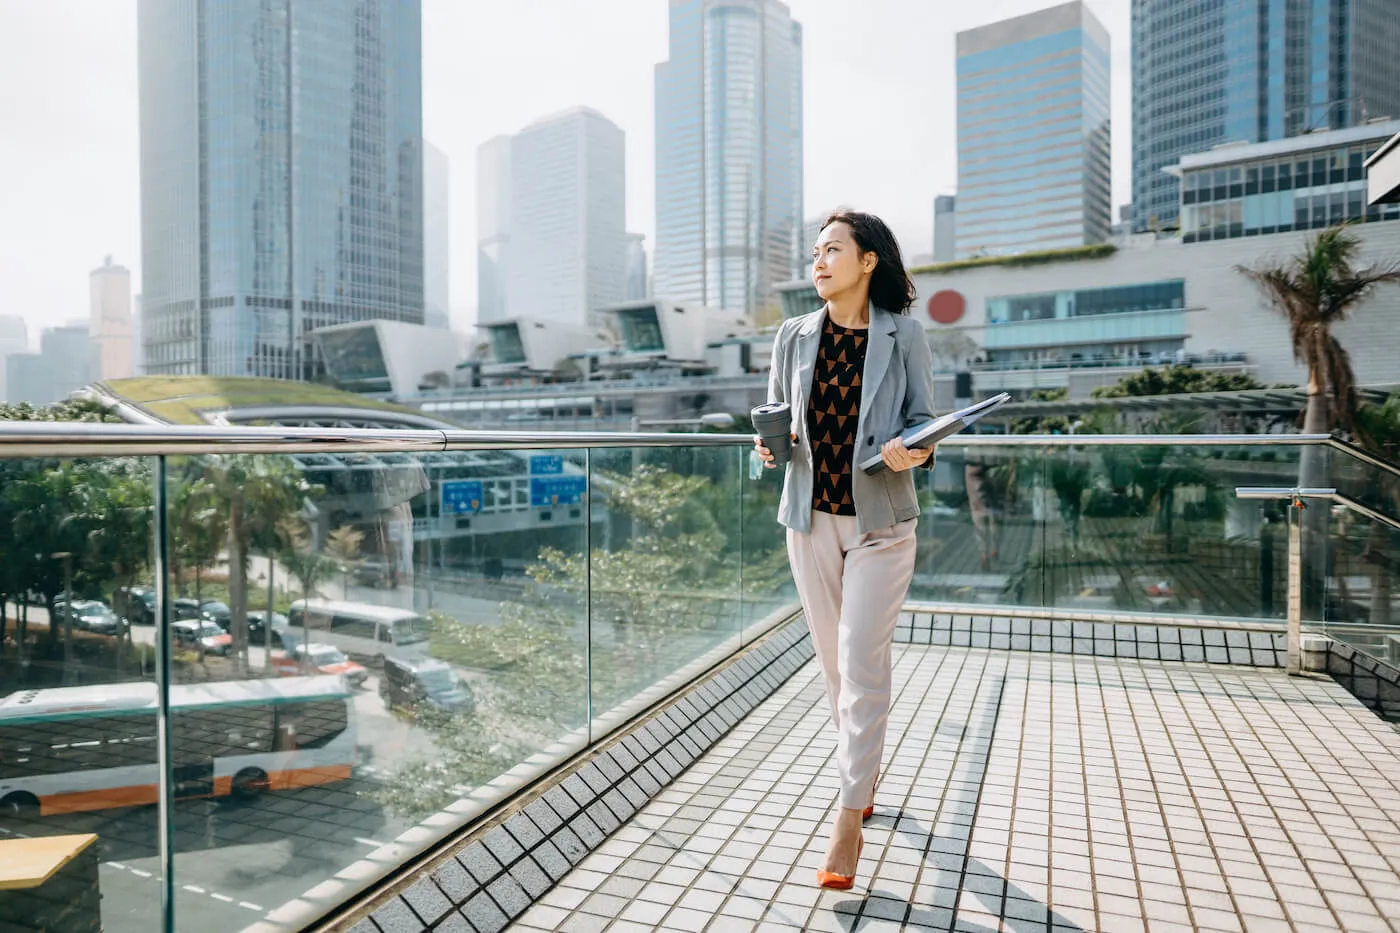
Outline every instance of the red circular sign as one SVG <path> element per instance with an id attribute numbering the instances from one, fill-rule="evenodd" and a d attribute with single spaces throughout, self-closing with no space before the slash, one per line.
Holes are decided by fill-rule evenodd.
<path id="1" fill-rule="evenodd" d="M 942 290 L 931 296 L 927 303 L 927 311 L 930 318 L 937 323 L 948 325 L 952 324 L 961 319 L 965 312 L 966 304 L 965 297 L 955 290 Z"/>

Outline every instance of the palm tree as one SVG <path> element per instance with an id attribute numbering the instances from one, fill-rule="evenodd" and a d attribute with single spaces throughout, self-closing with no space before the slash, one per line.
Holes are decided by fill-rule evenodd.
<path id="1" fill-rule="evenodd" d="M 1379 264 L 1357 269 L 1355 265 L 1361 241 L 1343 225 L 1327 229 L 1310 239 L 1303 251 L 1286 264 L 1253 269 L 1237 265 L 1237 271 L 1254 281 L 1275 308 L 1289 323 L 1295 359 L 1308 368 L 1307 398 L 1303 427 L 1304 433 L 1317 434 L 1356 430 L 1358 403 L 1355 376 L 1348 353 L 1332 333 L 1332 327 L 1348 318 L 1357 305 L 1382 284 L 1400 284 L 1400 263 Z M 1304 594 L 1308 613 L 1320 618 L 1323 608 L 1321 603 L 1327 555 L 1323 509 L 1312 509 L 1303 513 L 1304 533 L 1311 541 L 1305 561 Z M 1300 487 L 1326 486 L 1324 448 L 1307 446 L 1300 457 Z"/>
<path id="2" fill-rule="evenodd" d="M 1237 271 L 1254 281 L 1277 311 L 1289 322 L 1295 359 L 1308 367 L 1307 403 L 1303 428 L 1305 433 L 1326 434 L 1336 430 L 1354 430 L 1357 405 L 1355 378 L 1348 353 L 1332 333 L 1332 327 L 1348 318 L 1356 306 L 1380 284 L 1400 284 L 1400 263 L 1380 264 L 1358 269 L 1354 265 L 1360 246 L 1360 239 L 1344 225 L 1326 229 L 1310 240 L 1304 250 L 1286 265 L 1255 268 L 1236 266 Z"/>
<path id="3" fill-rule="evenodd" d="M 247 611 L 248 592 L 247 569 L 248 558 L 255 543 L 273 539 L 278 522 L 297 511 L 315 490 L 289 458 L 276 456 L 232 455 L 211 457 L 205 462 L 204 477 L 210 484 L 217 499 L 226 508 L 230 623 L 234 652 L 246 668 L 248 640 Z"/>

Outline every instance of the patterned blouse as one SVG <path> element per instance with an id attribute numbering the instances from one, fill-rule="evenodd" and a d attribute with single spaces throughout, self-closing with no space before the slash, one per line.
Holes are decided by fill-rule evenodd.
<path id="1" fill-rule="evenodd" d="M 837 515 L 856 516 L 851 483 L 861 397 L 861 379 L 865 357 L 868 330 L 847 328 L 835 325 L 828 316 L 821 336 L 808 409 L 806 415 L 813 456 L 813 509 Z"/>

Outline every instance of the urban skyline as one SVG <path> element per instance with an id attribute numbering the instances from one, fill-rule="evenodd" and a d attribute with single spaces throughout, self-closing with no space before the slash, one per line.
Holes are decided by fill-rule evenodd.
<path id="1" fill-rule="evenodd" d="M 804 215 L 819 213 L 832 203 L 850 203 L 889 218 L 908 256 L 931 253 L 929 215 L 934 197 L 954 189 L 953 48 L 955 30 L 1040 8 L 1044 3 L 1016 0 L 935 15 L 919 4 L 894 4 L 861 12 L 820 0 L 793 0 L 788 4 L 804 31 L 804 109 L 809 119 L 804 150 Z M 546 24 L 522 12 L 493 10 L 488 17 L 502 36 L 519 36 L 527 19 L 539 41 L 479 43 L 466 25 L 480 25 L 454 5 L 424 0 L 425 133 L 452 161 L 452 317 L 459 329 L 475 300 L 476 257 L 473 242 L 475 147 L 494 132 L 511 131 L 531 116 L 582 103 L 606 112 L 628 135 L 628 229 L 645 235 L 649 253 L 655 249 L 651 68 L 667 57 L 667 4 L 624 0 L 617 10 L 636 24 L 639 32 L 612 56 L 585 55 L 574 47 L 601 40 L 603 25 L 566 6 L 554 11 Z M 135 135 L 125 123 L 134 117 L 134 105 L 119 98 L 134 85 L 134 16 L 122 17 L 78 0 L 58 0 L 55 10 L 91 14 L 77 20 L 102 24 L 101 50 L 95 36 L 75 37 L 76 47 L 118 62 L 98 119 L 92 108 L 79 108 L 74 117 L 84 129 L 96 121 L 115 142 L 107 159 L 116 178 L 128 176 Z M 125 186 L 109 184 L 85 196 L 94 220 L 79 232 L 78 241 L 98 243 L 87 255 L 114 252 L 133 268 L 135 291 L 144 288 L 133 242 L 138 218 L 130 177 Z M 32 333 L 77 315 L 80 306 L 62 296 L 74 289 L 61 276 L 19 283 Z M 855 101 L 881 126 L 877 148 L 828 145 L 841 126 L 826 116 L 849 112 Z M 29 11 L 11 37 L 26 36 L 26 47 L 40 47 L 73 29 L 72 16 L 62 23 Z M 486 94 L 465 108 L 462 92 L 487 73 L 510 81 L 509 90 Z M 1116 36 L 1126 35 L 1127 12 L 1107 0 L 1089 0 Z M 54 74 L 51 91 L 65 98 L 76 95 L 66 75 Z M 71 262 L 78 285 L 91 260 Z M 63 253 L 51 250 L 41 261 L 58 268 Z M 883 45 L 890 46 L 889 60 L 863 52 Z M 910 154 L 884 172 L 891 151 Z M 28 240 L 11 249 L 23 254 L 34 248 Z M 480 55 L 462 55 L 462 42 Z M 39 214 L 40 231 L 53 218 Z M 62 142 L 62 132 L 41 137 Z M 124 32 L 131 36 L 131 49 L 121 40 Z M 813 127 L 813 112 L 825 118 Z"/>

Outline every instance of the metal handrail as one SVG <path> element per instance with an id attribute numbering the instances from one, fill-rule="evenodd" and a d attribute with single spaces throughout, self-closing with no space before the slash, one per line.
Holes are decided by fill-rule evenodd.
<path id="1" fill-rule="evenodd" d="M 144 425 L 68 422 L 0 422 L 0 458 L 186 455 L 247 453 L 276 454 L 431 452 L 499 449 L 556 449 L 659 447 L 727 447 L 751 445 L 752 435 L 709 433 L 638 433 L 611 431 L 495 431 L 184 425 Z M 987 447 L 1204 447 L 1329 446 L 1399 477 L 1400 469 L 1330 435 L 1202 435 L 1010 435 L 960 434 L 941 441 L 941 446 L 952 448 Z"/>

